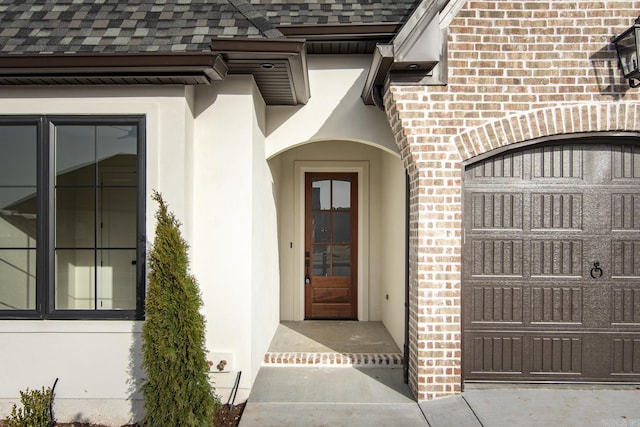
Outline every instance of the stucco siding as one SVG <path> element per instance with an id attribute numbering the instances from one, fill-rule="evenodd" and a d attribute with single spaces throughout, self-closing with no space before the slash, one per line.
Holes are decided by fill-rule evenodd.
<path id="1" fill-rule="evenodd" d="M 284 106 L 270 106 L 267 110 L 266 135 L 266 154 L 269 159 L 291 148 L 308 142 L 332 140 L 354 141 L 374 146 L 391 153 L 398 153 L 383 112 L 373 106 L 364 105 L 360 97 L 370 62 L 370 57 L 366 55 L 321 55 L 310 55 L 308 59 L 309 77 L 311 97 L 307 105 L 290 107 Z"/>
<path id="2" fill-rule="evenodd" d="M 207 341 L 212 360 L 217 365 L 219 357 L 224 357 L 231 372 L 214 375 L 214 380 L 223 394 L 232 386 L 237 371 L 243 371 L 239 400 L 246 397 L 278 323 L 278 255 L 277 250 L 275 202 L 269 168 L 264 153 L 264 103 L 251 76 L 231 76 L 222 83 L 199 89 L 196 94 L 196 108 L 194 204 L 193 222 L 198 230 L 193 239 L 193 270 L 200 283 L 204 302 L 203 310 L 207 320 Z"/>
<path id="3" fill-rule="evenodd" d="M 126 423 L 140 415 L 141 402 L 136 391 L 142 377 L 139 367 L 140 322 L 125 321 L 26 321 L 2 320 L 0 324 L 1 363 L 4 368 L 0 388 L 0 414 L 8 415 L 12 404 L 18 402 L 20 390 L 52 386 L 55 378 L 60 378 L 56 390 L 56 415 L 59 420 L 87 419 L 108 424 Z M 21 89 L 3 88 L 1 92 L 0 114 L 15 115 L 55 114 L 60 115 L 145 115 L 147 143 L 146 152 L 147 188 L 161 191 L 180 220 L 186 222 L 187 198 L 190 192 L 187 144 L 189 116 L 188 95 L 182 87 L 125 89 L 115 88 L 53 88 Z M 149 197 L 147 204 L 147 235 L 149 242 L 153 237 L 155 204 Z M 192 237 L 186 232 L 187 241 Z"/>

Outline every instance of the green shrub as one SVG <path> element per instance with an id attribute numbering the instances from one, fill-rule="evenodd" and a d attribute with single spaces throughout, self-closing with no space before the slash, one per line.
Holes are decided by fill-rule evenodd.
<path id="1" fill-rule="evenodd" d="M 146 416 L 141 423 L 146 426 L 177 426 L 184 427 L 213 425 L 213 415 L 219 404 L 208 376 L 209 366 L 206 359 L 205 345 L 205 321 L 200 312 L 202 302 L 196 279 L 189 274 L 188 247 L 180 232 L 180 223 L 168 209 L 161 195 L 155 191 L 152 198 L 160 204 L 156 214 L 157 224 L 153 246 L 149 254 L 149 284 L 146 299 L 146 320 L 142 329 L 143 367 L 147 375 L 142 389 L 145 399 Z"/>
<path id="2" fill-rule="evenodd" d="M 55 425 L 55 421 L 51 410 L 53 401 L 53 392 L 51 388 L 46 388 L 42 387 L 41 391 L 37 390 L 29 390 L 28 388 L 24 391 L 20 391 L 22 408 L 18 408 L 14 403 L 11 414 L 8 418 L 8 427 L 50 427 Z"/>

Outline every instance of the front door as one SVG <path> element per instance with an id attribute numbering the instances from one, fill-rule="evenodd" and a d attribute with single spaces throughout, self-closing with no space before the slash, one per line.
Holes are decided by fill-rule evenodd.
<path id="1" fill-rule="evenodd" d="M 357 319 L 357 220 L 358 216 L 357 195 L 357 173 L 305 173 L 305 319 Z"/>

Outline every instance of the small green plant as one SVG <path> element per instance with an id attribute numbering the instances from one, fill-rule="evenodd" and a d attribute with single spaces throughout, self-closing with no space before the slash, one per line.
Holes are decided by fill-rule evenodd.
<path id="1" fill-rule="evenodd" d="M 22 408 L 18 408 L 14 403 L 11 414 L 7 419 L 8 423 L 8 427 L 51 427 L 55 425 L 55 422 L 52 411 L 52 407 L 54 394 L 53 389 L 49 387 L 45 388 L 43 386 L 41 390 L 29 390 L 28 388 L 24 391 L 20 391 Z"/>

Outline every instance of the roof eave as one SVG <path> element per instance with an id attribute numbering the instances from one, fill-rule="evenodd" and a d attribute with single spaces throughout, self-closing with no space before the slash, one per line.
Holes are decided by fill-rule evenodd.
<path id="1" fill-rule="evenodd" d="M 305 39 L 262 39 L 214 38 L 211 44 L 212 51 L 222 56 L 229 69 L 229 74 L 253 74 L 257 85 L 261 92 L 265 101 L 269 105 L 293 105 L 306 104 L 310 97 L 310 87 L 307 67 Z"/>
<path id="2" fill-rule="evenodd" d="M 195 53 L 146 53 L 112 54 L 50 54 L 28 55 L 8 55 L 0 56 L 0 85 L 57 85 L 80 84 L 205 84 L 224 79 L 227 73 L 227 68 L 220 56 L 205 51 Z"/>
<path id="3" fill-rule="evenodd" d="M 446 28 L 441 30 L 439 15 L 441 11 L 447 4 L 447 0 L 423 0 L 414 11 L 405 24 L 389 44 L 380 45 L 374 54 L 361 96 L 365 104 L 375 104 L 382 109 L 381 100 L 379 94 L 384 83 L 392 73 L 402 75 L 405 81 L 425 81 L 425 77 L 432 75 L 437 66 L 442 62 L 446 62 Z M 430 84 L 445 84 L 441 81 L 442 73 L 437 73 L 439 78 Z"/>

